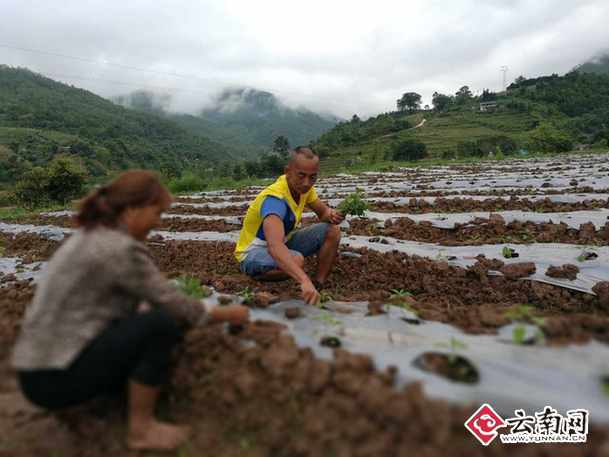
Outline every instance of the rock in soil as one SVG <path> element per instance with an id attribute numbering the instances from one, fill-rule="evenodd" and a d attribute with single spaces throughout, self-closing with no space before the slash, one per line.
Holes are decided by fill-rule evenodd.
<path id="1" fill-rule="evenodd" d="M 576 265 L 570 264 L 566 264 L 560 267 L 555 266 L 551 266 L 546 270 L 546 275 L 555 278 L 563 278 L 573 280 L 575 280 L 580 270 Z"/>
<path id="2" fill-rule="evenodd" d="M 289 307 L 285 309 L 284 313 L 286 318 L 291 319 L 295 319 L 301 316 L 301 309 L 297 307 Z"/>
<path id="3" fill-rule="evenodd" d="M 521 278 L 526 277 L 536 272 L 536 265 L 532 262 L 521 262 L 505 265 L 499 270 L 506 278 L 511 279 L 517 279 Z"/>
<path id="4" fill-rule="evenodd" d="M 470 361 L 464 357 L 454 354 L 447 354 L 436 352 L 427 352 L 417 357 L 413 362 L 414 365 L 421 369 L 449 379 L 453 381 L 471 384 L 476 384 L 479 380 L 479 375 L 478 371 Z"/>
<path id="5" fill-rule="evenodd" d="M 597 284 L 592 288 L 592 291 L 597 294 L 600 304 L 604 306 L 609 307 L 609 281 L 605 281 Z"/>

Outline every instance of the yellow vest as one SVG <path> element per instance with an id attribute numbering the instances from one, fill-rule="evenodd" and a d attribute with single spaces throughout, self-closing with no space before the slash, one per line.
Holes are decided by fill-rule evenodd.
<path id="1" fill-rule="evenodd" d="M 299 226 L 305 206 L 319 199 L 313 186 L 306 194 L 301 195 L 299 203 L 295 202 L 289 189 L 286 176 L 282 175 L 272 184 L 259 193 L 255 199 L 250 205 L 246 214 L 235 251 L 235 256 L 240 263 L 245 259 L 247 251 L 257 239 L 256 235 L 263 221 L 260 213 L 263 202 L 267 196 L 272 196 L 284 200 L 295 216 L 295 222 L 294 229 Z M 286 234 L 286 241 L 290 237 L 294 230 L 288 234 Z M 267 244 L 261 240 L 257 241 L 262 245 Z"/>

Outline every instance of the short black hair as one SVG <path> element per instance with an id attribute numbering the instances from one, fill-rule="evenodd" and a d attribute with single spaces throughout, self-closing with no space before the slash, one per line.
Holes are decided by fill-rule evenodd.
<path id="1" fill-rule="evenodd" d="M 298 146 L 296 147 L 290 151 L 290 161 L 295 159 L 297 155 L 301 155 L 308 159 L 320 158 L 318 156 L 310 147 L 306 146 Z"/>

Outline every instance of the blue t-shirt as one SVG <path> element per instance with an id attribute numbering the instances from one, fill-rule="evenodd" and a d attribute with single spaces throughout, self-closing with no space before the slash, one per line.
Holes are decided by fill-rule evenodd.
<path id="1" fill-rule="evenodd" d="M 295 223 L 295 216 L 285 200 L 272 196 L 267 196 L 264 200 L 261 206 L 260 213 L 263 220 L 270 215 L 276 215 L 282 219 L 286 236 L 294 229 Z M 256 235 L 257 238 L 266 241 L 262 224 L 261 224 Z"/>

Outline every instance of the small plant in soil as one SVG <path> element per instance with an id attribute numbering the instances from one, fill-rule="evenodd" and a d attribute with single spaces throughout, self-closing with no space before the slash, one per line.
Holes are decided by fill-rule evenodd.
<path id="1" fill-rule="evenodd" d="M 408 297 L 412 297 L 413 295 L 412 293 L 407 290 L 403 289 L 391 289 L 390 291 L 391 295 L 390 298 L 392 299 Z"/>
<path id="2" fill-rule="evenodd" d="M 446 347 L 450 349 L 451 353 L 448 358 L 454 358 L 457 356 L 456 351 L 463 349 L 467 349 L 467 345 L 461 341 L 454 337 L 451 337 L 448 343 L 440 343 L 436 344 L 436 346 L 441 347 Z"/>
<path id="3" fill-rule="evenodd" d="M 253 300 L 255 296 L 254 292 L 248 287 L 246 287 L 237 293 L 243 299 L 243 303 L 246 304 L 250 304 Z"/>
<path id="4" fill-rule="evenodd" d="M 317 320 L 326 324 L 336 326 L 341 324 L 341 322 L 333 317 L 330 313 L 326 312 L 323 312 L 318 315 L 313 317 L 313 319 Z"/>
<path id="5" fill-rule="evenodd" d="M 360 216 L 358 217 L 364 216 L 369 207 L 368 203 L 363 199 L 364 194 L 361 189 L 357 189 L 354 193 L 349 194 L 338 206 L 337 209 L 345 216 L 349 215 Z"/>
<path id="6" fill-rule="evenodd" d="M 440 261 L 448 261 L 448 257 L 443 249 L 440 249 L 436 256 L 435 260 Z"/>
<path id="7" fill-rule="evenodd" d="M 533 314 L 534 306 L 530 305 L 520 304 L 522 305 L 517 305 L 510 308 L 503 315 L 513 321 L 528 322 L 532 323 L 536 325 L 541 326 L 545 323 L 545 319 L 541 317 L 536 316 Z"/>
<path id="8" fill-rule="evenodd" d="M 515 258 L 519 257 L 519 255 L 514 249 L 507 246 L 504 246 L 502 250 L 502 254 L 504 258 L 510 259 L 511 258 Z"/>
<path id="9" fill-rule="evenodd" d="M 183 276 L 176 279 L 177 284 L 179 289 L 185 294 L 197 299 L 201 299 L 206 298 L 212 295 L 211 289 L 201 284 L 200 280 L 197 278 L 187 276 Z"/>
<path id="10" fill-rule="evenodd" d="M 525 326 L 521 325 L 518 325 L 513 328 L 512 333 L 512 339 L 513 343 L 520 345 L 531 344 L 535 342 L 539 343 L 543 343 L 545 337 L 543 333 L 540 329 L 537 329 L 534 336 L 531 339 L 527 340 L 527 334 Z"/>
<path id="11" fill-rule="evenodd" d="M 445 354 L 437 352 L 427 352 L 414 359 L 413 364 L 422 370 L 430 372 L 446 378 L 452 381 L 460 382 L 468 384 L 476 384 L 479 380 L 479 373 L 477 369 L 469 360 L 462 356 L 454 354 Z"/>
<path id="12" fill-rule="evenodd" d="M 598 258 L 598 254 L 595 252 L 593 247 L 585 246 L 582 250 L 580 254 L 577 258 L 578 262 L 582 262 L 595 259 Z"/>
<path id="13" fill-rule="evenodd" d="M 333 300 L 333 296 L 329 293 L 325 291 L 320 292 L 320 296 L 319 305 L 329 302 Z"/>

